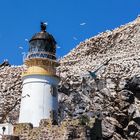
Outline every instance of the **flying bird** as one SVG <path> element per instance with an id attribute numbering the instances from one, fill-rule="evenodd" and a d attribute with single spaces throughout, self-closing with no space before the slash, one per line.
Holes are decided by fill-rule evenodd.
<path id="1" fill-rule="evenodd" d="M 22 52 L 22 54 L 25 54 L 25 52 Z"/>
<path id="2" fill-rule="evenodd" d="M 79 24 L 82 26 L 86 25 L 86 23 L 84 22 Z"/>
<path id="3" fill-rule="evenodd" d="M 58 46 L 56 47 L 59 49 L 62 47 Z"/>
<path id="4" fill-rule="evenodd" d="M 27 93 L 26 96 L 30 97 L 29 93 L 28 95 Z"/>
<path id="5" fill-rule="evenodd" d="M 91 72 L 93 71 L 88 71 L 90 75 L 91 75 L 93 79 L 96 79 L 97 76 L 95 71 Z"/>
<path id="6" fill-rule="evenodd" d="M 23 49 L 22 45 L 21 47 L 20 45 L 19 49 Z"/>
<path id="7" fill-rule="evenodd" d="M 73 37 L 74 40 L 79 40 L 75 37 Z"/>
<path id="8" fill-rule="evenodd" d="M 88 71 L 88 72 L 92 77 L 92 78 L 96 79 L 97 75 L 96 73 L 104 66 L 108 65 L 108 63 L 113 59 L 111 58 L 107 60 L 102 63 L 96 70 L 92 71 Z"/>
<path id="9" fill-rule="evenodd" d="M 26 39 L 24 40 L 28 42 L 30 40 Z"/>
<path id="10" fill-rule="evenodd" d="M 48 22 L 44 22 L 44 23 L 47 27 L 48 23 Z"/>

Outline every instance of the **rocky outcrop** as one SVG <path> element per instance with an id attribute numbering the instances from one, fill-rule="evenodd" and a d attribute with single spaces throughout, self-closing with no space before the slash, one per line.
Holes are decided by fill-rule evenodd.
<path id="1" fill-rule="evenodd" d="M 7 122 L 13 123 L 16 122 L 19 114 L 19 109 L 21 97 L 21 91 L 22 87 L 21 82 L 21 73 L 23 68 L 20 65 L 19 67 L 15 66 L 11 66 L 7 63 L 9 62 L 4 62 L 0 67 L 0 100 L 0 123 Z"/>
<path id="2" fill-rule="evenodd" d="M 61 81 L 59 89 L 60 99 L 60 103 L 61 111 L 63 112 L 61 117 L 79 118 L 81 115 L 85 115 L 89 117 L 95 116 L 96 113 L 102 114 L 102 131 L 103 139 L 109 140 L 132 139 L 139 139 L 140 128 L 139 127 L 140 117 L 139 119 L 140 107 L 139 88 L 140 84 L 139 80 L 140 66 L 140 61 L 139 57 L 140 53 L 140 16 L 136 20 L 124 26 L 122 26 L 112 31 L 107 31 L 85 41 L 81 43 L 60 61 L 61 65 L 58 68 L 58 72 L 61 76 Z M 105 62 L 109 62 L 106 65 Z"/>

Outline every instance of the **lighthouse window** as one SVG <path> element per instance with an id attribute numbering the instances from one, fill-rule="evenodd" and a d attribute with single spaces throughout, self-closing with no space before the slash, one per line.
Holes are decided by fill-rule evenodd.
<path id="1" fill-rule="evenodd" d="M 57 95 L 57 88 L 55 86 L 51 86 L 51 92 L 52 96 L 56 97 Z"/>
<path id="2" fill-rule="evenodd" d="M 37 40 L 36 46 L 39 47 L 43 46 L 42 45 L 42 40 Z"/>
<path id="3" fill-rule="evenodd" d="M 34 41 L 30 42 L 30 50 L 31 52 L 36 51 L 42 51 L 43 49 L 42 48 L 43 44 L 43 40 L 32 40 Z"/>

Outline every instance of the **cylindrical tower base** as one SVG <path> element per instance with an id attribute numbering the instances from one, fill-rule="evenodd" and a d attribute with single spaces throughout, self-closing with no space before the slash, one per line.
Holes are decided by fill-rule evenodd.
<path id="1" fill-rule="evenodd" d="M 53 119 L 51 120 L 57 121 L 58 103 L 57 85 L 59 82 L 59 78 L 55 76 L 39 75 L 29 75 L 23 77 L 23 84 L 21 104 L 20 110 L 19 123 L 32 123 L 34 127 L 35 126 L 39 126 L 39 123 L 41 119 Z"/>

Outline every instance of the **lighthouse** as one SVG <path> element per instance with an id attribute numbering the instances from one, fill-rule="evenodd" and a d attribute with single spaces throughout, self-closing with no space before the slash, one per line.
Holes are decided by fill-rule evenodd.
<path id="1" fill-rule="evenodd" d="M 56 68 L 58 65 L 58 63 L 56 59 L 56 42 L 53 36 L 47 32 L 46 31 L 46 25 L 43 23 L 41 23 L 41 31 L 33 36 L 29 42 L 29 50 L 24 60 L 24 63 L 27 67 L 27 69 L 23 71 L 22 76 L 23 85 L 22 92 L 20 111 L 19 118 L 19 123 L 32 123 L 35 127 L 39 126 L 39 123 L 41 119 L 51 119 L 52 121 L 57 123 L 58 109 L 58 101 L 57 86 L 59 82 L 59 78 L 56 74 Z"/>

